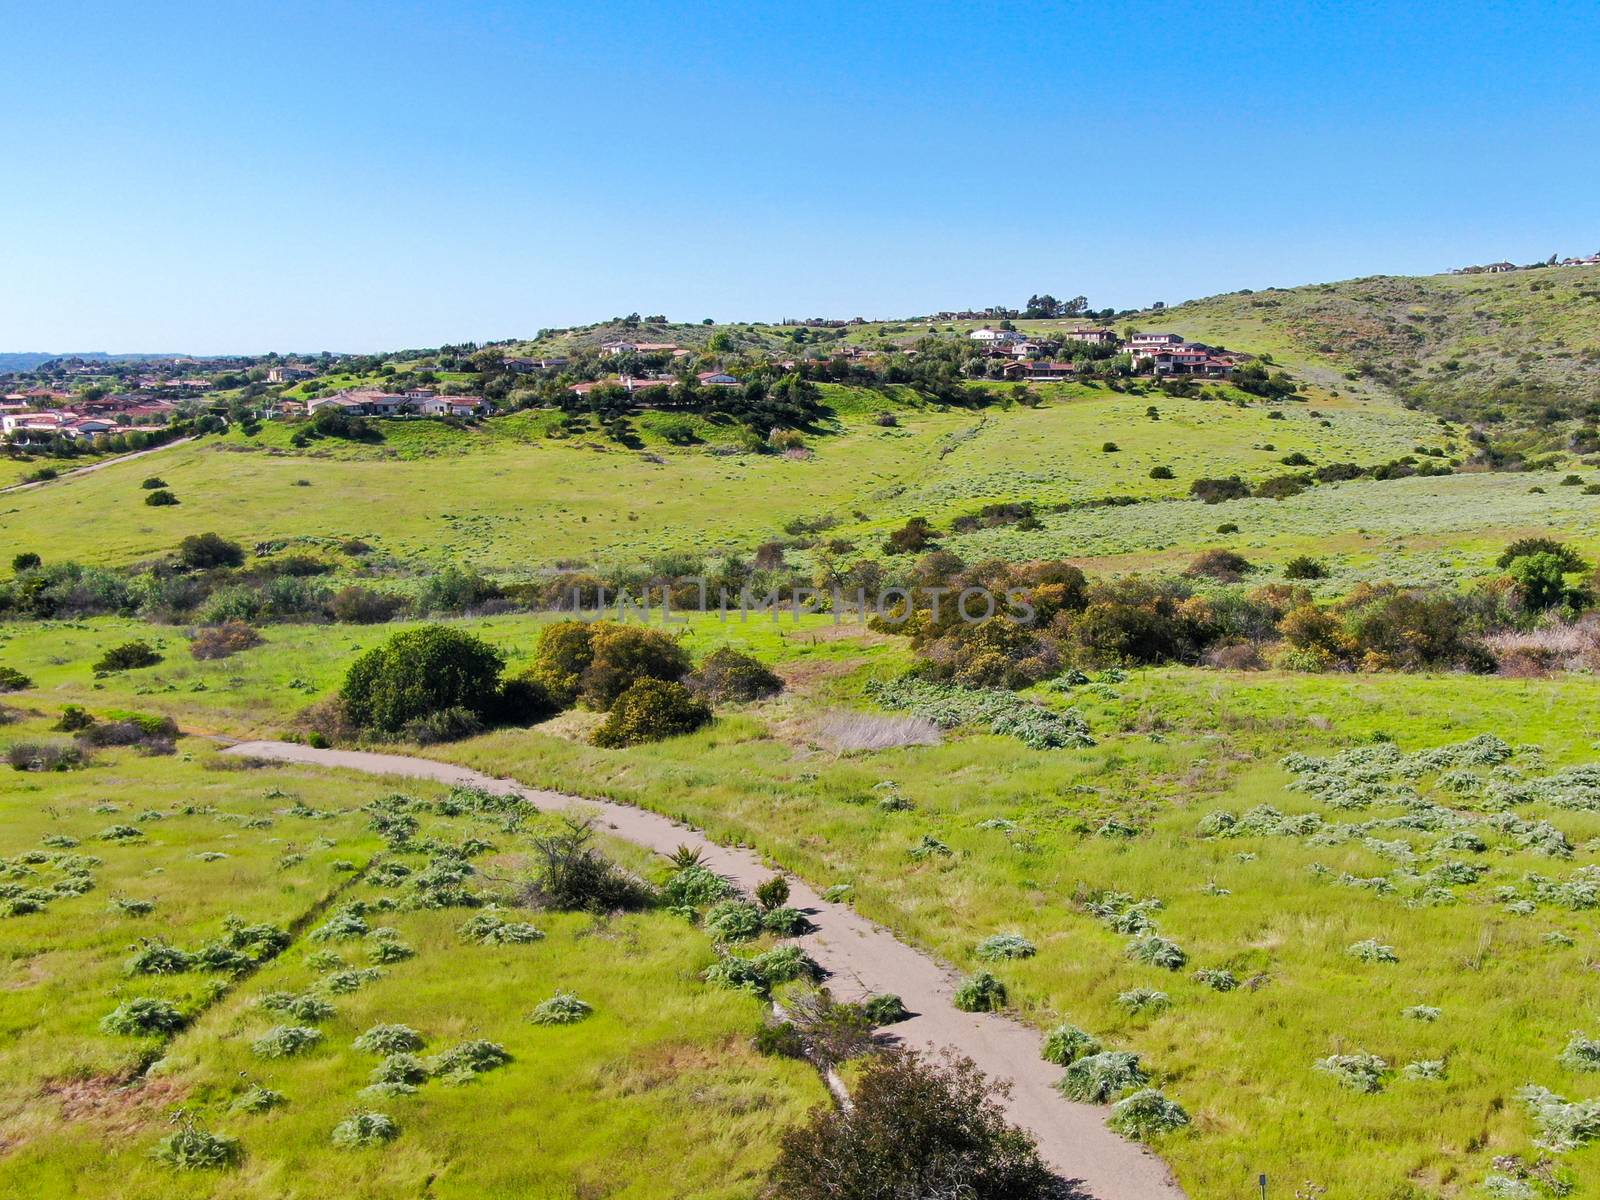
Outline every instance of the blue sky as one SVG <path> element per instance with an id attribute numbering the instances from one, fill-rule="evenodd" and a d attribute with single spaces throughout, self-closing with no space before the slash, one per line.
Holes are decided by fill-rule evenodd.
<path id="1" fill-rule="evenodd" d="M 634 311 L 695 320 L 901 314 L 1023 300 L 1036 290 L 1122 307 L 1222 291 L 1600 250 L 1600 37 L 1592 5 L 1567 4 L 605 3 L 26 5 L 0 0 L 7 44 L 0 79 L 0 350 L 361 350 L 509 337 Z"/>

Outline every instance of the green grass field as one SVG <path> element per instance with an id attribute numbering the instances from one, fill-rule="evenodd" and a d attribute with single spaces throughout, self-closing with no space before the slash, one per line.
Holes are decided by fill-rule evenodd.
<path id="1" fill-rule="evenodd" d="M 756 1056 L 747 1043 L 763 1007 L 752 997 L 703 984 L 698 973 L 713 960 L 709 939 L 677 918 L 655 913 L 610 917 L 507 911 L 507 919 L 534 919 L 545 938 L 529 945 L 471 946 L 458 931 L 470 908 L 369 913 L 416 953 L 349 994 L 330 990 L 330 970 L 307 957 L 331 949 L 354 969 L 372 961 L 374 938 L 319 942 L 310 935 L 335 906 L 396 895 L 365 878 L 382 846 L 359 809 L 386 792 L 380 781 L 288 768 L 244 769 L 190 736 L 171 759 L 105 750 L 82 772 L 0 777 L 7 880 L 44 886 L 62 873 L 57 863 L 21 864 L 31 850 L 78 841 L 58 855 L 94 855 L 91 890 L 6 919 L 0 982 L 0 1193 L 22 1196 L 352 1196 L 600 1193 L 627 1197 L 750 1195 L 771 1157 L 777 1132 L 822 1098 L 822 1082 L 804 1065 Z M 355 1036 L 378 1023 L 408 1025 L 425 1035 L 428 1055 L 477 1038 L 501 1044 L 511 1061 L 460 1085 L 434 1078 L 412 1096 L 363 1095 L 380 1057 L 353 1047 Z M 191 948 L 216 937 L 230 914 L 289 930 L 294 940 L 275 960 L 235 981 L 225 974 L 129 975 L 124 965 L 144 938 Z M 424 818 L 420 836 L 455 842 L 481 836 L 494 847 L 475 860 L 477 889 L 503 893 L 528 870 L 528 839 L 556 823 L 540 816 L 508 829 L 504 813 Z M 150 1156 L 178 1108 L 204 1128 L 239 1139 L 244 1154 L 236 1171 L 177 1174 Z M 260 1006 L 262 995 L 284 991 L 322 995 L 334 1006 L 315 1048 L 287 1059 L 260 1058 L 250 1045 L 283 1019 Z M 170 999 L 195 1019 L 170 1041 L 103 1033 L 99 1021 L 118 1004 L 139 995 Z M 352 1110 L 382 1110 L 401 1126 L 388 1147 L 351 1151 L 333 1145 L 330 1132 Z M 526 1019 L 533 1006 L 562 989 L 591 1003 L 595 1015 L 578 1026 L 539 1028 Z M 283 1094 L 284 1106 L 254 1115 L 232 1105 L 255 1085 Z M 49 735 L 35 718 L 6 728 L 6 740 Z M 494 1139 L 471 1136 L 483 1111 L 496 1113 Z M 119 915 L 112 900 L 151 901 L 148 914 Z M 646 873 L 659 870 L 622 845 L 616 855 Z M 105 838 L 116 825 L 141 831 L 126 841 Z M 418 870 L 424 855 L 387 855 Z"/>
<path id="2" fill-rule="evenodd" d="M 1295 451 L 1328 461 L 1380 462 L 1446 441 L 1433 421 L 1396 409 L 1357 405 L 1285 406 L 1281 421 L 1260 405 L 1242 408 L 1216 399 L 1181 400 L 1069 385 L 1044 387 L 1045 406 L 963 411 L 894 404 L 898 427 L 880 427 L 869 418 L 890 405 L 881 397 L 844 388 L 828 392 L 838 414 L 828 429 L 809 439 L 811 458 L 717 453 L 720 429 L 706 429 L 707 445 L 677 450 L 652 437 L 639 452 L 593 436 L 552 440 L 550 414 L 514 416 L 468 431 L 431 422 L 386 422 L 387 440 L 375 446 L 322 440 L 300 453 L 288 448 L 285 428 L 268 424 L 257 438 L 213 438 L 0 501 L 6 555 L 25 549 L 30 531 L 50 528 L 49 557 L 123 565 L 167 552 L 185 535 L 212 529 L 249 546 L 272 538 L 363 539 L 413 569 L 450 562 L 511 575 L 565 560 L 627 565 L 673 550 L 747 552 L 795 518 L 831 515 L 841 520 L 838 536 L 876 543 L 883 531 L 917 514 L 942 523 L 992 502 L 1027 500 L 1042 506 L 1107 497 L 1178 498 L 1200 474 L 1234 474 L 1255 480 L 1287 470 L 1278 460 Z M 157 470 L 182 503 L 168 508 L 146 508 L 138 482 Z M 669 417 L 650 413 L 638 422 L 646 432 Z M 1158 464 L 1172 468 L 1172 481 L 1149 478 Z"/>

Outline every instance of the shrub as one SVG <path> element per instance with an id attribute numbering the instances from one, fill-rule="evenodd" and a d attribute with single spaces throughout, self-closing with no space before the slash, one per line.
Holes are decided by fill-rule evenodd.
<path id="1" fill-rule="evenodd" d="M 1192 496 L 1207 504 L 1216 504 L 1229 500 L 1243 498 L 1250 495 L 1250 488 L 1237 475 L 1224 478 L 1202 478 L 1192 481 L 1189 491 Z"/>
<path id="2" fill-rule="evenodd" d="M 239 1096 L 230 1106 L 230 1110 L 250 1114 L 257 1114 L 281 1107 L 287 1103 L 287 1097 L 282 1093 L 258 1084 L 252 1086 Z"/>
<path id="3" fill-rule="evenodd" d="M 809 920 L 801 911 L 790 906 L 781 906 L 775 909 L 765 910 L 762 914 L 762 926 L 764 931 L 782 937 L 793 937 L 807 932 L 811 927 Z"/>
<path id="4" fill-rule="evenodd" d="M 293 1018 L 300 1021 L 315 1022 L 331 1019 L 335 1013 L 334 1005 L 312 993 L 290 993 L 281 991 L 263 994 L 257 1002 L 269 1011 Z"/>
<path id="5" fill-rule="evenodd" d="M 16 771 L 65 771 L 84 765 L 85 757 L 79 746 L 70 742 L 53 742 L 43 743 L 19 742 L 9 746 L 6 751 L 7 762 Z"/>
<path id="6" fill-rule="evenodd" d="M 144 668 L 161 662 L 163 657 L 145 642 L 136 640 L 107 649 L 92 668 L 97 674 Z"/>
<path id="7" fill-rule="evenodd" d="M 1069 1099 L 1090 1103 L 1102 1104 L 1128 1089 L 1142 1086 L 1149 1080 L 1136 1053 L 1124 1051 L 1101 1051 L 1080 1057 L 1068 1065 L 1057 1087 Z"/>
<path id="8" fill-rule="evenodd" d="M 159 940 L 145 943 L 125 964 L 125 972 L 129 975 L 158 975 L 183 973 L 193 969 L 196 964 L 193 956 L 180 948 Z"/>
<path id="9" fill-rule="evenodd" d="M 484 945 L 511 944 L 525 944 L 540 940 L 545 936 L 543 932 L 531 924 L 524 922 L 509 922 L 493 910 L 485 910 L 475 915 L 461 926 L 460 933 L 467 940 Z"/>
<path id="10" fill-rule="evenodd" d="M 1117 443 L 1111 441 L 1103 442 L 1102 449 L 1102 453 L 1118 453 L 1120 448 Z"/>
<path id="11" fill-rule="evenodd" d="M 433 625 L 396 634 L 359 657 L 350 667 L 339 696 L 347 719 L 355 726 L 391 735 L 400 734 L 409 723 L 451 709 L 461 709 L 481 719 L 488 713 L 499 690 L 499 674 L 505 662 L 499 651 L 467 632 L 441 625 Z"/>
<path id="12" fill-rule="evenodd" d="M 540 1003 L 533 1011 L 529 1019 L 536 1025 L 563 1025 L 577 1023 L 592 1014 L 593 1007 L 570 992 L 558 991 L 555 995 Z"/>
<path id="13" fill-rule="evenodd" d="M 1170 1006 L 1170 999 L 1167 993 L 1146 987 L 1141 987 L 1119 993 L 1116 1002 L 1131 1015 L 1158 1014 L 1167 1010 Z"/>
<path id="14" fill-rule="evenodd" d="M 1446 1078 L 1446 1063 L 1442 1060 L 1418 1060 L 1407 1064 L 1402 1071 L 1403 1077 L 1410 1080 L 1419 1081 L 1440 1081 Z"/>
<path id="15" fill-rule="evenodd" d="M 42 558 L 35 552 L 22 552 L 13 556 L 11 563 L 12 569 L 17 575 L 37 568 L 42 565 Z"/>
<path id="16" fill-rule="evenodd" d="M 1126 952 L 1129 957 L 1138 962 L 1175 971 L 1181 968 L 1187 961 L 1187 955 L 1177 944 L 1160 935 L 1150 934 L 1130 942 Z"/>
<path id="17" fill-rule="evenodd" d="M 686 866 L 672 874 L 662 888 L 663 898 L 669 905 L 694 908 L 717 902 L 735 891 L 729 880 L 698 864 Z"/>
<path id="18" fill-rule="evenodd" d="M 407 740 L 423 746 L 452 742 L 475 736 L 484 731 L 485 721 L 476 713 L 464 707 L 457 706 L 430 713 L 407 722 L 402 731 L 402 736 Z"/>
<path id="19" fill-rule="evenodd" d="M 171 1002 L 159 998 L 141 997 L 122 1003 L 101 1021 L 101 1028 L 108 1033 L 131 1036 L 147 1036 L 177 1032 L 187 1024 L 187 1017 Z"/>
<path id="20" fill-rule="evenodd" d="M 1193 560 L 1183 573 L 1191 577 L 1206 577 L 1220 582 L 1235 583 L 1253 569 L 1252 564 L 1242 556 L 1233 551 L 1224 549 L 1215 549 L 1204 552 Z"/>
<path id="21" fill-rule="evenodd" d="M 1320 561 L 1309 556 L 1301 555 L 1292 558 L 1286 563 L 1283 570 L 1284 578 L 1292 580 L 1316 580 L 1325 578 L 1328 573 L 1326 566 Z"/>
<path id="22" fill-rule="evenodd" d="M 970 1060 L 948 1054 L 937 1060 L 898 1048 L 872 1060 L 859 1079 L 849 1108 L 820 1107 L 807 1124 L 785 1133 L 771 1179 L 772 1192 L 789 1200 L 837 1200 L 841 1198 L 962 1196 L 966 1200 L 1045 1200 L 1057 1193 L 1055 1177 L 1040 1159 L 1031 1136 L 1007 1123 L 996 1091 Z"/>
<path id="23" fill-rule="evenodd" d="M 406 943 L 392 939 L 384 939 L 375 943 L 369 952 L 369 957 L 372 962 L 380 964 L 388 964 L 403 961 L 415 957 L 416 951 Z"/>
<path id="24" fill-rule="evenodd" d="M 1442 1011 L 1437 1007 L 1422 1005 L 1416 1005 L 1402 1009 L 1402 1016 L 1410 1019 L 1431 1022 L 1438 1021 Z M 1600 1069 L 1600 1044 L 1596 1044 L 1597 1060 L 1597 1065 L 1596 1069 Z"/>
<path id="25" fill-rule="evenodd" d="M 375 1084 L 389 1084 L 403 1095 L 428 1079 L 430 1073 L 422 1060 L 412 1053 L 401 1052 L 386 1056 L 369 1076 Z"/>
<path id="26" fill-rule="evenodd" d="M 1542 1087 L 1530 1085 L 1518 1090 L 1516 1097 L 1527 1107 L 1540 1135 L 1535 1144 L 1552 1151 L 1561 1152 L 1577 1148 L 1600 1136 L 1600 1097 L 1572 1103 Z"/>
<path id="27" fill-rule="evenodd" d="M 1175 474 L 1169 466 L 1159 465 L 1150 469 L 1149 478 L 1156 480 L 1170 480 L 1175 478 Z"/>
<path id="28" fill-rule="evenodd" d="M 1393 947 L 1381 944 L 1375 939 L 1366 939 L 1351 945 L 1347 949 L 1348 955 L 1366 963 L 1395 963 L 1399 961 Z"/>
<path id="29" fill-rule="evenodd" d="M 0 693 L 12 692 L 31 688 L 33 684 L 32 679 L 20 671 L 12 667 L 0 666 Z"/>
<path id="30" fill-rule="evenodd" d="M 202 629 L 196 632 L 190 643 L 190 653 L 196 660 L 211 660 L 225 658 L 262 644 L 263 640 L 259 632 L 246 622 L 239 620 L 229 620 L 218 626 Z"/>
<path id="31" fill-rule="evenodd" d="M 762 908 L 769 911 L 784 906 L 789 897 L 790 887 L 787 879 L 779 875 L 773 875 L 758 885 L 755 890 L 756 899 Z"/>
<path id="32" fill-rule="evenodd" d="M 601 711 L 610 711 L 622 696 L 643 680 L 676 683 L 690 672 L 691 663 L 687 652 L 677 640 L 660 630 L 609 622 L 596 622 L 589 626 L 589 660 L 579 678 L 578 699 L 590 707 Z"/>
<path id="33" fill-rule="evenodd" d="M 925 517 L 911 517 L 902 528 L 891 532 L 883 547 L 884 554 L 894 555 L 911 553 L 919 554 L 934 545 L 937 535 Z"/>
<path id="34" fill-rule="evenodd" d="M 320 1043 L 323 1036 L 320 1030 L 308 1026 L 278 1025 L 251 1044 L 252 1052 L 260 1057 L 272 1059 L 284 1058 L 297 1055 Z"/>
<path id="35" fill-rule="evenodd" d="M 1387 1062 L 1372 1054 L 1360 1052 L 1346 1055 L 1334 1055 L 1316 1062 L 1313 1068 L 1331 1076 L 1344 1087 L 1363 1093 L 1374 1093 L 1381 1090 L 1389 1070 Z"/>
<path id="36" fill-rule="evenodd" d="M 610 861 L 591 846 L 592 832 L 590 823 L 567 819 L 563 832 L 534 838 L 533 842 L 539 861 L 535 876 L 527 889 L 533 901 L 545 907 L 563 911 L 584 911 L 599 913 L 642 909 L 653 903 L 654 897 L 645 884 Z"/>
<path id="37" fill-rule="evenodd" d="M 219 1169 L 233 1165 L 241 1156 L 240 1143 L 234 1138 L 209 1132 L 196 1126 L 185 1118 L 178 1130 L 159 1141 L 152 1154 L 156 1159 L 175 1169 L 184 1170 Z"/>
<path id="38" fill-rule="evenodd" d="M 989 1012 L 1002 1010 L 1007 1002 L 1007 990 L 1002 982 L 989 972 L 979 971 L 963 982 L 954 994 L 953 1001 L 958 1009 L 968 1012 Z"/>
<path id="39" fill-rule="evenodd" d="M 1113 1104 L 1107 1123 L 1116 1132 L 1135 1141 L 1146 1141 L 1154 1136 L 1189 1124 L 1188 1114 L 1178 1104 L 1166 1098 L 1159 1089 L 1143 1089 Z"/>
<path id="40" fill-rule="evenodd" d="M 981 942 L 974 951 L 976 958 L 985 961 L 994 961 L 1032 957 L 1036 952 L 1035 945 L 1018 933 L 1012 932 L 992 935 Z"/>
<path id="41" fill-rule="evenodd" d="M 1194 980 L 1218 992 L 1225 992 L 1233 990 L 1239 985 L 1239 981 L 1232 971 L 1219 968 L 1209 968 L 1196 971 L 1193 976 Z"/>
<path id="42" fill-rule="evenodd" d="M 1100 1042 L 1086 1031 L 1070 1024 L 1061 1024 L 1048 1034 L 1041 1048 L 1041 1058 L 1058 1066 L 1069 1066 L 1080 1058 L 1097 1053 L 1101 1050 Z"/>
<path id="43" fill-rule="evenodd" d="M 352 1149 L 384 1144 L 398 1136 L 399 1128 L 391 1118 L 382 1113 L 371 1111 L 361 1111 L 350 1114 L 333 1129 L 331 1137 L 333 1144 L 342 1148 Z"/>
<path id="44" fill-rule="evenodd" d="M 464 1083 L 477 1075 L 497 1068 L 510 1061 L 511 1056 L 498 1044 L 484 1040 L 474 1040 L 460 1044 L 437 1056 L 430 1063 L 430 1069 L 434 1075 L 452 1083 Z"/>
<path id="45" fill-rule="evenodd" d="M 177 506 L 180 502 L 174 493 L 166 489 L 160 489 L 147 492 L 143 502 L 148 506 L 156 507 L 167 506 Z"/>
<path id="46" fill-rule="evenodd" d="M 705 923 L 706 931 L 717 941 L 722 942 L 750 940 L 760 935 L 763 927 L 762 914 L 757 907 L 739 899 L 727 899 L 718 903 L 708 912 Z"/>
<path id="47" fill-rule="evenodd" d="M 1516 559 L 1546 555 L 1553 556 L 1562 572 L 1577 572 L 1586 569 L 1587 563 L 1575 550 L 1560 541 L 1547 537 L 1529 537 L 1516 540 L 1509 544 L 1495 562 L 1502 569 L 1509 567 Z"/>
<path id="48" fill-rule="evenodd" d="M 680 684 L 645 678 L 628 687 L 616 700 L 607 719 L 593 735 L 594 745 L 611 748 L 624 747 L 691 733 L 709 723 L 712 718 L 711 709 Z"/>
<path id="49" fill-rule="evenodd" d="M 1600 1041 L 1590 1039 L 1579 1033 L 1573 1033 L 1558 1060 L 1561 1065 L 1570 1070 L 1581 1072 L 1589 1072 L 1600 1071 Z"/>
<path id="50" fill-rule="evenodd" d="M 187 536 L 180 542 L 177 553 L 178 560 L 185 567 L 196 570 L 206 570 L 222 567 L 238 567 L 244 562 L 244 550 L 238 543 L 230 541 L 213 532 Z"/>
<path id="51" fill-rule="evenodd" d="M 753 1039 L 753 1045 L 757 1052 L 769 1057 L 804 1058 L 806 1051 L 805 1043 L 797 1027 L 790 1021 L 765 1022 L 759 1027 Z"/>
<path id="52" fill-rule="evenodd" d="M 692 678 L 691 687 L 700 696 L 712 703 L 753 701 L 774 695 L 783 689 L 782 680 L 754 657 L 724 646 L 706 656 Z"/>
<path id="53" fill-rule="evenodd" d="M 144 479 L 141 484 L 141 488 L 145 490 L 155 490 L 168 487 L 167 482 L 157 476 L 152 476 Z"/>
<path id="54" fill-rule="evenodd" d="M 876 1026 L 890 1025 L 908 1019 L 911 1014 L 897 994 L 876 994 L 868 997 L 862 1003 L 863 1010 L 868 1019 Z"/>
<path id="55" fill-rule="evenodd" d="M 422 1048 L 425 1043 L 423 1037 L 415 1030 L 403 1024 L 379 1024 L 371 1027 L 353 1041 L 355 1048 L 371 1053 L 386 1054 L 413 1052 Z"/>
<path id="56" fill-rule="evenodd" d="M 329 602 L 331 611 L 336 621 L 359 624 L 382 623 L 390 620 L 405 607 L 405 597 L 377 591 L 356 585 L 349 585 L 334 593 Z"/>

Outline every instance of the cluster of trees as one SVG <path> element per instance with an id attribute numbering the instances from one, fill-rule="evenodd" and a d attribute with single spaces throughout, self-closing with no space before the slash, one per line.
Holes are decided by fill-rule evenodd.
<path id="1" fill-rule="evenodd" d="M 747 701 L 777 693 L 782 682 L 756 659 L 725 647 L 705 657 L 697 671 L 681 643 L 661 630 L 603 621 L 562 621 L 543 630 L 532 667 L 513 675 L 504 674 L 505 658 L 497 649 L 466 631 L 438 624 L 398 633 L 354 660 L 337 698 L 337 723 L 329 726 L 318 713 L 319 732 L 357 733 L 380 738 L 404 737 L 425 743 L 452 740 L 503 725 L 525 726 L 577 705 L 608 715 L 592 738 L 597 746 L 622 747 L 689 733 L 712 721 L 712 702 Z"/>
<path id="2" fill-rule="evenodd" d="M 1512 543 L 1498 560 L 1505 573 L 1462 593 L 1363 583 L 1338 600 L 1320 603 L 1302 583 L 1276 582 L 1252 588 L 1240 585 L 1254 567 L 1234 551 L 1212 551 L 1198 557 L 1182 576 L 1132 576 L 1092 579 L 1068 562 L 966 564 L 946 551 L 935 551 L 919 560 L 908 579 L 913 599 L 878 621 L 880 628 L 909 633 L 922 675 L 971 687 L 1018 688 L 1052 678 L 1071 668 L 1172 662 L 1254 668 L 1270 665 L 1309 671 L 1457 669 L 1492 672 L 1498 663 L 1483 638 L 1500 631 L 1531 628 L 1547 612 L 1574 618 L 1595 601 L 1586 562 L 1563 544 L 1541 537 Z M 969 621 L 951 599 L 970 588 L 995 596 L 998 612 L 988 620 Z M 1320 564 L 1306 558 L 1293 564 L 1296 578 L 1316 578 L 1325 573 Z M 939 607 L 924 597 L 944 596 Z"/>

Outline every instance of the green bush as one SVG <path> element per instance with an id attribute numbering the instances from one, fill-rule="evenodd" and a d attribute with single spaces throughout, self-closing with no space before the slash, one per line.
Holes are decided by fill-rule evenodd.
<path id="1" fill-rule="evenodd" d="M 278 1025 L 251 1043 L 252 1052 L 262 1058 L 275 1059 L 295 1056 L 319 1044 L 323 1037 L 320 1030 L 308 1026 Z"/>
<path id="2" fill-rule="evenodd" d="M 355 1048 L 371 1053 L 388 1054 L 417 1051 L 425 1045 L 423 1037 L 415 1030 L 403 1024 L 379 1024 L 371 1027 L 353 1041 Z"/>
<path id="3" fill-rule="evenodd" d="M 947 1054 L 941 1060 L 898 1049 L 870 1059 L 853 1092 L 850 1107 L 820 1106 L 807 1123 L 784 1134 L 771 1179 L 771 1194 L 790 1200 L 839 1200 L 847 1198 L 962 1196 L 966 1200 L 1046 1200 L 1059 1194 L 1058 1181 L 1039 1157 L 1031 1136 L 1007 1122 L 996 1091 L 970 1060 Z"/>
<path id="4" fill-rule="evenodd" d="M 1047 1036 L 1041 1048 L 1041 1058 L 1058 1066 L 1069 1066 L 1080 1058 L 1100 1052 L 1101 1047 L 1099 1041 L 1087 1032 L 1070 1024 L 1062 1024 L 1053 1029 Z"/>
<path id="5" fill-rule="evenodd" d="M 711 703 L 754 701 L 777 694 L 783 687 L 782 680 L 762 663 L 750 655 L 725 647 L 712 652 L 703 659 L 693 678 L 693 690 Z"/>
<path id="6" fill-rule="evenodd" d="M 306 1022 L 317 1022 L 331 1019 L 335 1014 L 334 1005 L 310 992 L 292 993 L 279 991 L 264 994 L 256 1001 L 260 1006 L 272 1012 Z"/>
<path id="7" fill-rule="evenodd" d="M 158 664 L 163 657 L 145 642 L 136 640 L 107 649 L 92 669 L 98 674 L 142 668 Z"/>
<path id="8" fill-rule="evenodd" d="M 171 1002 L 159 998 L 141 997 L 122 1003 L 102 1020 L 101 1027 L 105 1032 L 130 1036 L 145 1036 L 177 1032 L 186 1025 L 188 1018 Z"/>
<path id="9" fill-rule="evenodd" d="M 989 972 L 979 971 L 963 982 L 954 995 L 953 1002 L 958 1009 L 969 1012 L 989 1012 L 1003 1009 L 1007 1001 L 1007 990 L 1004 984 Z"/>
<path id="10" fill-rule="evenodd" d="M 610 748 L 619 748 L 691 733 L 712 721 L 712 710 L 680 684 L 645 677 L 634 683 L 617 697 L 605 722 L 596 731 L 593 737 L 594 745 Z"/>
<path id="11" fill-rule="evenodd" d="M 257 1084 L 252 1086 L 239 1096 L 230 1106 L 230 1110 L 250 1114 L 257 1114 L 287 1105 L 287 1097 L 282 1093 Z"/>
<path id="12" fill-rule="evenodd" d="M 1031 957 L 1037 952 L 1034 944 L 1020 934 L 1012 932 L 995 934 L 983 940 L 977 947 L 974 953 L 977 958 L 984 961 L 996 961 Z"/>
<path id="13" fill-rule="evenodd" d="M 233 1165 L 241 1156 L 239 1141 L 231 1137 L 215 1134 L 200 1128 L 185 1119 L 178 1130 L 159 1141 L 152 1154 L 156 1159 L 175 1169 L 186 1170 L 219 1169 Z"/>
<path id="14" fill-rule="evenodd" d="M 392 635 L 385 643 L 364 653 L 350 667 L 339 696 L 347 720 L 354 726 L 396 736 L 412 722 L 458 708 L 483 720 L 489 713 L 500 690 L 499 675 L 505 661 L 499 651 L 466 631 L 440 625 L 432 625 Z"/>
<path id="15" fill-rule="evenodd" d="M 885 993 L 868 996 L 862 1003 L 863 1011 L 872 1024 L 878 1026 L 892 1025 L 907 1019 L 912 1015 L 898 995 Z"/>
<path id="16" fill-rule="evenodd" d="M 790 886 L 788 880 L 780 875 L 773 875 L 756 886 L 755 895 L 757 901 L 763 909 L 770 911 L 785 906 L 790 894 Z"/>
<path id="17" fill-rule="evenodd" d="M 335 1146 L 351 1149 L 383 1144 L 392 1140 L 400 1133 L 397 1124 L 387 1115 L 371 1111 L 362 1111 L 350 1114 L 333 1129 L 331 1139 Z"/>
<path id="18" fill-rule="evenodd" d="M 156 507 L 167 506 L 177 506 L 180 502 L 173 492 L 166 489 L 160 489 L 147 492 L 143 502 L 148 506 Z"/>
<path id="19" fill-rule="evenodd" d="M 1352 1054 L 1330 1056 L 1314 1062 L 1314 1069 L 1330 1075 L 1345 1088 L 1364 1093 L 1373 1093 L 1381 1091 L 1389 1070 L 1386 1061 L 1372 1054 L 1360 1052 Z"/>
<path id="20" fill-rule="evenodd" d="M 586 911 L 596 913 L 639 910 L 650 906 L 656 898 L 645 884 L 613 863 L 590 845 L 592 833 L 589 823 L 567 820 L 563 832 L 534 838 L 533 842 L 538 858 L 536 872 L 526 889 L 529 899 L 542 906 L 562 911 Z"/>
<path id="21" fill-rule="evenodd" d="M 168 487 L 167 482 L 157 476 L 152 476 L 144 479 L 141 484 L 142 489 L 149 491 Z"/>
<path id="22" fill-rule="evenodd" d="M 726 899 L 717 904 L 708 912 L 705 923 L 706 930 L 716 941 L 723 942 L 751 940 L 759 936 L 763 927 L 762 914 L 757 907 L 742 900 Z"/>
<path id="23" fill-rule="evenodd" d="M 0 693 L 10 692 L 28 689 L 33 686 L 33 681 L 27 675 L 12 667 L 0 666 Z"/>
<path id="24" fill-rule="evenodd" d="M 1124 1051 L 1102 1051 L 1078 1058 L 1069 1065 L 1057 1085 L 1058 1089 L 1070 1099 L 1088 1103 L 1102 1104 L 1128 1089 L 1141 1087 L 1149 1080 L 1136 1053 Z"/>
<path id="25" fill-rule="evenodd" d="M 1142 1089 L 1113 1104 L 1107 1123 L 1114 1131 L 1134 1141 L 1147 1141 L 1154 1136 L 1189 1124 L 1188 1114 L 1178 1104 L 1166 1098 L 1159 1089 Z"/>
<path id="26" fill-rule="evenodd" d="M 1158 1014 L 1167 1010 L 1170 1006 L 1170 998 L 1167 993 L 1146 987 L 1139 987 L 1122 992 L 1117 997 L 1117 1003 L 1131 1015 Z"/>
<path id="27" fill-rule="evenodd" d="M 244 550 L 238 543 L 230 541 L 213 532 L 187 536 L 180 542 L 177 553 L 178 560 L 185 567 L 195 570 L 208 570 L 220 567 L 238 567 L 244 562 Z"/>
<path id="28" fill-rule="evenodd" d="M 450 1083 L 464 1083 L 477 1075 L 497 1068 L 510 1061 L 510 1055 L 498 1044 L 483 1040 L 473 1040 L 458 1045 L 432 1059 L 429 1064 L 432 1074 Z"/>
<path id="29" fill-rule="evenodd" d="M 1283 570 L 1284 578 L 1292 580 L 1316 580 L 1325 578 L 1328 573 L 1326 566 L 1318 560 L 1306 555 L 1301 555 L 1292 558 L 1286 563 Z"/>
<path id="30" fill-rule="evenodd" d="M 555 995 L 540 1003 L 533 1011 L 529 1018 L 535 1025 L 563 1025 L 577 1023 L 593 1013 L 593 1007 L 570 992 L 558 991 Z"/>
<path id="31" fill-rule="evenodd" d="M 1135 961 L 1169 970 L 1178 970 L 1187 962 L 1187 955 L 1177 944 L 1159 935 L 1151 934 L 1131 941 L 1127 949 L 1127 955 Z"/>

